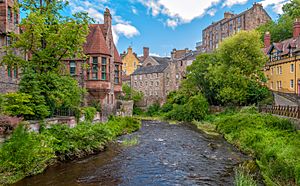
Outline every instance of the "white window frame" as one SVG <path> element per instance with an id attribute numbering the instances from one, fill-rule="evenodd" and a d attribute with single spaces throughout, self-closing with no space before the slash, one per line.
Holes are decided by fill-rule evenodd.
<path id="1" fill-rule="evenodd" d="M 293 89 L 294 89 L 294 80 L 292 78 L 290 81 L 290 88 Z"/>
<path id="2" fill-rule="evenodd" d="M 295 65 L 294 64 L 290 64 L 290 72 L 293 73 L 294 73 L 295 69 Z"/>

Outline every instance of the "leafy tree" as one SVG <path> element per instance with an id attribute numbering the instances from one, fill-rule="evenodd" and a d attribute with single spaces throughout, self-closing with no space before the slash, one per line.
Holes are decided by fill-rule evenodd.
<path id="1" fill-rule="evenodd" d="M 133 89 L 128 85 L 127 84 L 123 84 L 122 87 L 122 88 L 124 95 L 122 98 L 125 100 L 132 100 L 136 103 L 142 100 L 143 96 L 143 93 L 141 92 L 139 92 Z"/>
<path id="2" fill-rule="evenodd" d="M 285 4 L 283 7 L 283 14 L 279 15 L 279 19 L 276 21 L 271 21 L 261 26 L 257 29 L 261 34 L 261 39 L 263 40 L 265 32 L 270 32 L 271 34 L 271 38 L 272 42 L 278 42 L 292 37 L 293 35 L 293 24 L 295 19 L 300 17 L 300 0 L 291 0 L 290 2 Z"/>
<path id="3" fill-rule="evenodd" d="M 68 107 L 75 107 L 79 106 L 81 97 L 83 91 L 78 87 L 78 83 L 69 76 L 63 75 L 65 74 L 62 60 L 75 57 L 80 58 L 84 58 L 83 51 L 83 44 L 85 43 L 88 32 L 88 24 L 90 20 L 86 13 L 77 13 L 70 17 L 63 16 L 61 12 L 68 5 L 68 1 L 54 0 L 24 0 L 20 4 L 16 3 L 26 14 L 26 18 L 22 20 L 19 26 L 22 28 L 21 34 L 11 34 L 14 42 L 10 47 L 6 48 L 8 54 L 2 59 L 4 64 L 18 67 L 22 72 L 20 87 L 20 92 L 25 93 L 31 96 L 31 101 L 39 107 L 46 110 L 49 114 L 53 112 L 55 108 Z M 15 49 L 28 54 L 30 59 L 26 60 L 20 55 L 15 55 Z M 38 114 L 36 108 L 32 111 L 39 116 L 36 117 L 45 117 L 45 115 Z"/>

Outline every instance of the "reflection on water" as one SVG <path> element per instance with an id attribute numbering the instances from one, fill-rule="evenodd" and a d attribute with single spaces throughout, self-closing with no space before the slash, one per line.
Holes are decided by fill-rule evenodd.
<path id="1" fill-rule="evenodd" d="M 233 185 L 234 173 L 233 168 L 247 158 L 242 154 L 237 151 L 220 137 L 211 137 L 198 131 L 194 127 L 187 125 L 170 125 L 166 123 L 154 121 L 144 121 L 142 129 L 135 133 L 121 138 L 137 138 L 139 142 L 137 145 L 128 147 L 115 144 L 110 145 L 106 151 L 96 155 L 80 160 L 67 163 L 63 163 L 50 167 L 45 173 L 25 179 L 14 185 L 47 186 L 61 186 L 72 185 L 76 186 L 87 185 L 91 186 L 96 185 L 200 185 Z"/>

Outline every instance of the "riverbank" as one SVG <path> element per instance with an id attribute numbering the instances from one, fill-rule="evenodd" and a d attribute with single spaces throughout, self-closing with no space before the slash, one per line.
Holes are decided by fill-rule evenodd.
<path id="1" fill-rule="evenodd" d="M 86 123 L 82 123 L 73 128 L 70 128 L 65 125 L 56 125 L 49 129 L 42 129 L 40 133 L 28 132 L 25 125 L 17 127 L 10 139 L 3 144 L 0 149 L 0 184 L 9 184 L 17 182 L 27 176 L 30 176 L 38 174 L 44 171 L 48 166 L 53 164 L 58 161 L 64 161 L 83 157 L 103 150 L 107 144 L 118 136 L 125 134 L 131 133 L 139 129 L 142 125 L 136 119 L 125 117 L 127 118 L 113 118 L 104 124 L 99 123 L 95 124 Z"/>
<path id="2" fill-rule="evenodd" d="M 300 144 L 300 134 L 289 120 L 266 114 L 261 114 L 252 108 L 253 109 L 243 109 L 239 112 L 226 114 L 215 115 L 208 117 L 207 121 L 199 122 L 192 122 L 200 129 L 206 131 L 206 133 L 218 132 L 222 134 L 227 141 L 236 146 L 241 150 L 255 158 L 257 164 L 260 169 L 266 185 L 300 185 L 300 156 L 299 158 L 300 150 L 299 148 Z"/>

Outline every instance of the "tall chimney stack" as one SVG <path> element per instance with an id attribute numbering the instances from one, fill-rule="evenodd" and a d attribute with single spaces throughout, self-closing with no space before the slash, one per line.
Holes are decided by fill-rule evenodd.
<path id="1" fill-rule="evenodd" d="M 300 18 L 296 18 L 295 23 L 294 21 L 293 33 L 293 37 L 296 38 L 300 36 Z"/>
<path id="2" fill-rule="evenodd" d="M 270 47 L 271 43 L 271 37 L 270 32 L 266 32 L 264 36 L 264 42 L 265 48 Z"/>
<path id="3" fill-rule="evenodd" d="M 149 57 L 149 48 L 148 47 L 144 47 L 143 50 L 143 54 L 144 60 Z"/>
<path id="4" fill-rule="evenodd" d="M 104 13 L 104 24 L 106 32 L 109 28 L 111 28 L 112 24 L 112 17 L 110 13 L 110 11 L 107 7 Z"/>

